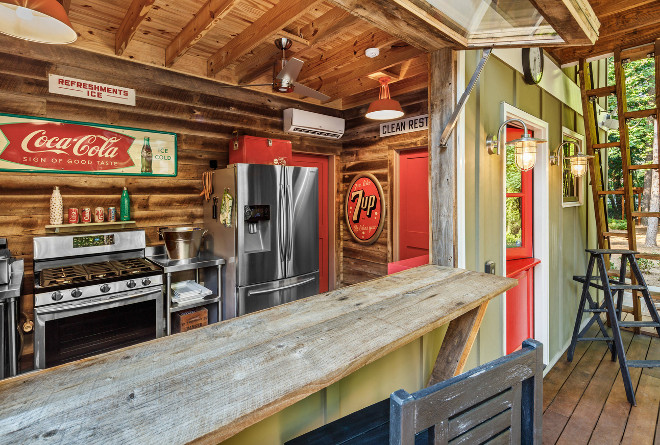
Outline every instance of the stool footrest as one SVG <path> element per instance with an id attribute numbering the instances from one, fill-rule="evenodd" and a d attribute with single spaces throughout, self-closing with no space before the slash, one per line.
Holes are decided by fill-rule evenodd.
<path id="1" fill-rule="evenodd" d="M 621 290 L 648 290 L 645 286 L 637 284 L 634 285 L 630 284 L 610 284 L 610 288 L 612 291 Z"/>
<path id="2" fill-rule="evenodd" d="M 628 367 L 643 368 L 651 368 L 660 367 L 660 360 L 629 360 L 631 361 L 627 361 L 627 363 Z"/>
<path id="3" fill-rule="evenodd" d="M 584 309 L 583 312 L 596 313 L 606 313 L 607 311 L 607 309 L 603 309 L 605 308 L 601 309 Z"/>
<path id="4" fill-rule="evenodd" d="M 617 323 L 620 325 L 618 326 L 623 327 L 660 327 L 660 323 L 658 323 L 650 321 L 622 321 Z"/>
<path id="5" fill-rule="evenodd" d="M 583 338 L 578 338 L 577 341 L 612 341 L 615 340 L 611 337 L 596 337 L 592 338 L 582 337 Z"/>

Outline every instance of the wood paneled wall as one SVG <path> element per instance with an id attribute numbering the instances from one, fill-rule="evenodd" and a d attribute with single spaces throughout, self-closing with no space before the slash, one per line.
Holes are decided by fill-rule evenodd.
<path id="1" fill-rule="evenodd" d="M 402 150 L 426 147 L 428 142 L 427 131 L 421 131 L 390 137 L 380 138 L 380 123 L 364 118 L 368 105 L 345 110 L 347 131 L 342 139 L 343 147 L 340 163 L 339 189 L 338 198 L 340 224 L 341 266 L 340 284 L 348 285 L 379 277 L 387 274 L 387 263 L 393 261 L 394 200 L 395 160 L 398 151 Z M 386 221 L 385 228 L 376 243 L 366 246 L 353 241 L 345 226 L 344 206 L 345 194 L 349 184 L 355 175 L 362 172 L 373 173 L 381 183 L 387 202 Z M 427 89 L 395 97 L 400 102 L 407 116 L 412 116 L 426 114 L 428 107 Z"/>
<path id="2" fill-rule="evenodd" d="M 228 142 L 234 129 L 243 134 L 280 138 L 292 140 L 294 151 L 339 155 L 342 142 L 315 138 L 306 138 L 284 133 L 282 129 L 282 109 L 294 107 L 340 116 L 340 111 L 300 103 L 287 98 L 239 89 L 221 88 L 216 82 L 126 60 L 69 47 L 34 44 L 0 36 L 0 112 L 176 132 L 178 139 L 178 176 L 174 178 L 154 178 L 14 173 L 0 172 L 0 237 L 7 237 L 13 254 L 25 260 L 26 274 L 21 310 L 32 319 L 32 237 L 43 234 L 49 218 L 49 198 L 54 186 L 60 186 L 64 201 L 64 208 L 73 207 L 119 206 L 120 193 L 125 185 L 131 194 L 132 216 L 147 233 L 148 243 L 157 243 L 157 227 L 179 225 L 200 225 L 202 221 L 201 174 L 208 169 L 210 160 L 217 160 L 220 167 L 227 165 Z M 48 77 L 51 73 L 134 88 L 137 94 L 136 107 L 125 106 L 52 94 L 48 93 Z M 28 336 L 26 340 L 26 358 L 24 362 L 29 366 L 32 339 Z"/>

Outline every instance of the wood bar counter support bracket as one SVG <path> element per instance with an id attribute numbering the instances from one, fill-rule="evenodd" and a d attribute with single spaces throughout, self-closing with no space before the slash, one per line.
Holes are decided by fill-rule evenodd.
<path id="1" fill-rule="evenodd" d="M 471 350 L 486 312 L 488 302 L 486 301 L 478 307 L 451 321 L 445 336 L 427 385 L 430 386 L 460 374 L 463 370 L 469 354 Z"/>
<path id="2" fill-rule="evenodd" d="M 139 26 L 151 10 L 156 0 L 133 0 L 130 5 L 119 28 L 116 33 L 115 40 L 115 55 L 122 55 L 126 49 L 127 46 L 137 32 Z"/>

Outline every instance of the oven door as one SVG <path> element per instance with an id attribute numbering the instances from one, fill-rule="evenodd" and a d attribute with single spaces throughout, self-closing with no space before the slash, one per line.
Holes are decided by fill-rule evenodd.
<path id="1" fill-rule="evenodd" d="M 35 308 L 35 329 L 34 362 L 35 369 L 43 369 L 153 339 L 163 335 L 163 310 L 162 287 L 143 289 L 139 292 L 134 291 L 124 292 L 77 301 Z"/>

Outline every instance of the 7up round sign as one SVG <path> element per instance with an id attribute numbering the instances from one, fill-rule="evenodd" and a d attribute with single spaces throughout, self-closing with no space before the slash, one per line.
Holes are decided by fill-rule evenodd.
<path id="1" fill-rule="evenodd" d="M 372 244 L 376 242 L 382 232 L 385 220 L 385 213 L 384 196 L 382 188 L 376 177 L 371 174 L 363 173 L 355 177 L 350 184 L 346 196 L 345 211 L 347 227 L 353 239 L 357 242 L 363 244 Z"/>

